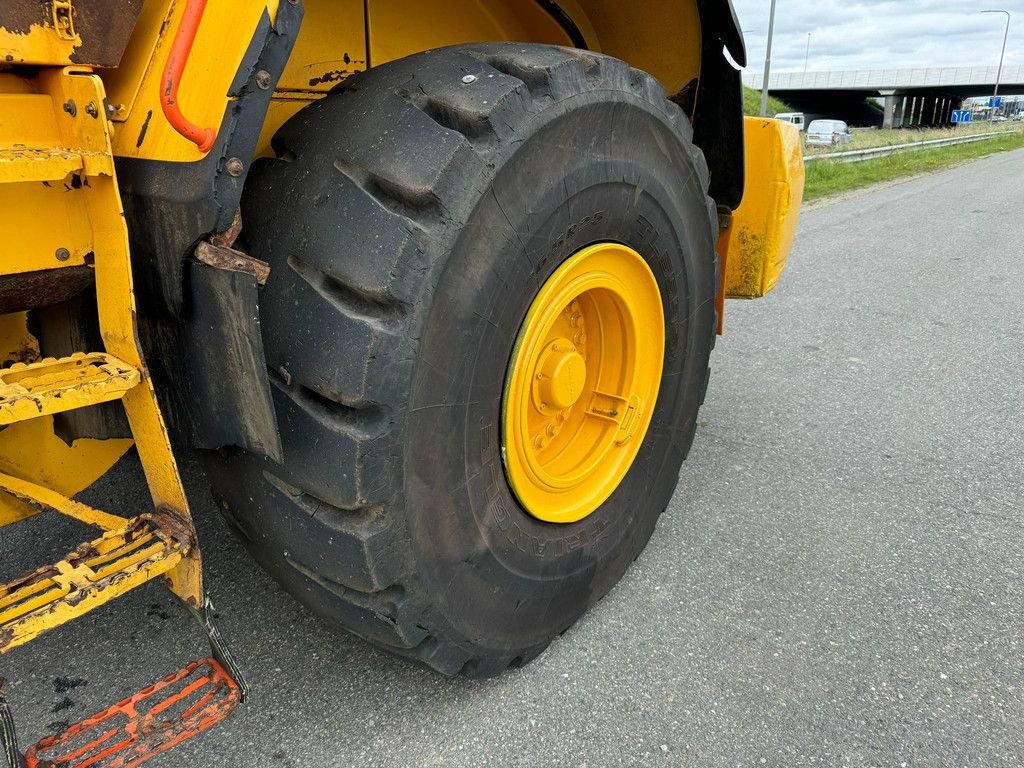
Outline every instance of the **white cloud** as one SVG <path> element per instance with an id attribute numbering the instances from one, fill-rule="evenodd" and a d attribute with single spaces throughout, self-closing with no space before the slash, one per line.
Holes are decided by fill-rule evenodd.
<path id="1" fill-rule="evenodd" d="M 807 34 L 811 33 L 810 52 L 807 63 L 809 71 L 917 67 L 997 65 L 1007 17 L 1002 14 L 979 14 L 982 9 L 1001 8 L 1012 13 L 1005 63 L 1024 65 L 1024 0 L 813 0 L 777 0 L 772 69 L 776 72 L 801 72 L 804 68 Z M 766 0 L 734 0 L 748 48 L 748 73 L 760 73 L 764 63 L 770 1 Z"/>

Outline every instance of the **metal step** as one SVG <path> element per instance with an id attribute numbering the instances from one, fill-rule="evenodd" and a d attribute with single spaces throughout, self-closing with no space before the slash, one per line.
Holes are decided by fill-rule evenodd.
<path id="1" fill-rule="evenodd" d="M 19 363 L 0 371 L 0 425 L 6 425 L 46 415 L 62 412 L 119 399 L 140 382 L 139 370 L 105 353 L 77 353 L 68 357 L 57 359 L 48 359 L 29 364 Z"/>
<path id="2" fill-rule="evenodd" d="M 50 766 L 65 768 L 125 768 L 138 765 L 201 733 L 227 717 L 241 701 L 242 691 L 217 660 L 210 658 L 194 662 L 178 672 L 107 709 L 29 747 L 25 754 L 25 768 L 44 768 Z"/>
<path id="3" fill-rule="evenodd" d="M 0 183 L 37 182 L 61 182 L 70 174 L 83 171 L 86 165 L 85 158 L 81 152 L 59 147 L 36 148 L 22 147 L 0 148 Z"/>
<path id="4" fill-rule="evenodd" d="M 166 514 L 145 514 L 127 521 L 123 528 L 107 532 L 100 538 L 82 545 L 60 562 L 40 569 L 0 587 L 0 654 L 28 642 L 43 632 L 68 622 L 152 579 L 170 571 L 188 555 L 195 545 L 191 526 Z"/>

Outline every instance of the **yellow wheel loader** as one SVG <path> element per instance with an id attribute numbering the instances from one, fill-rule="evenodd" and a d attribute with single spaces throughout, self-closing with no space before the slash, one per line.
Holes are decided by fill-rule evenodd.
<path id="1" fill-rule="evenodd" d="M 0 691 L 0 746 L 11 766 L 134 766 L 215 724 L 245 697 L 246 687 L 216 628 L 202 581 L 199 546 L 170 444 L 201 452 L 218 505 L 253 555 L 297 599 L 353 634 L 447 675 L 492 676 L 530 661 L 609 590 L 643 549 L 669 499 L 692 441 L 726 297 L 756 298 L 773 289 L 786 263 L 802 197 L 803 165 L 796 127 L 742 116 L 743 38 L 728 0 L 6 0 L 0 17 L 0 528 L 42 514 L 68 516 L 97 529 L 93 539 L 30 574 L 0 573 L 0 653 L 4 654 L 150 580 L 161 579 L 195 616 L 211 642 L 211 656 L 24 750 L 15 739 L 14 690 Z M 153 499 L 146 509 L 103 511 L 73 499 L 135 447 Z"/>

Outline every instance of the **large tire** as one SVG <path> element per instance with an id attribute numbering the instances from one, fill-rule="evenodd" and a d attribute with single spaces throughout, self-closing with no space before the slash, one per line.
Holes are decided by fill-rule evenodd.
<path id="1" fill-rule="evenodd" d="M 533 658 L 609 590 L 643 549 L 673 492 L 704 395 L 715 328 L 717 218 L 707 191 L 708 171 L 685 116 L 652 77 L 607 56 L 548 46 L 484 44 L 426 52 L 361 73 L 286 123 L 273 140 L 278 158 L 255 164 L 243 200 L 245 245 L 273 268 L 262 298 L 262 329 L 285 455 L 283 466 L 240 452 L 222 451 L 208 463 L 216 496 L 258 560 L 302 602 L 367 640 L 447 674 L 492 675 Z M 573 252 L 598 241 L 619 241 L 643 255 L 659 283 L 665 311 L 665 366 L 652 423 L 633 466 L 612 496 L 590 516 L 569 526 L 543 523 L 521 510 L 505 479 L 500 448 L 501 390 L 518 330 L 539 287 Z"/>

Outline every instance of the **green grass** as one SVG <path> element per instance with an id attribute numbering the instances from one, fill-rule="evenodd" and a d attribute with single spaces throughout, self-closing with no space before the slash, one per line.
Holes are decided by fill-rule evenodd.
<path id="1" fill-rule="evenodd" d="M 996 137 L 969 144 L 911 151 L 857 163 L 843 163 L 827 160 L 808 163 L 804 200 L 810 201 L 903 177 L 940 170 L 990 154 L 1024 148 L 1024 133 L 1016 133 L 1005 136 Z"/>
<path id="2" fill-rule="evenodd" d="M 744 114 L 748 116 L 760 116 L 761 92 L 757 90 L 744 86 Z M 793 112 L 794 110 L 780 100 L 769 95 L 768 112 L 768 116 L 771 117 L 778 113 Z"/>
<path id="3" fill-rule="evenodd" d="M 1019 123 L 999 123 L 993 124 L 978 121 L 955 129 L 947 128 L 921 129 L 854 129 L 851 143 L 839 147 L 826 146 L 805 147 L 805 154 L 818 154 L 899 144 L 920 142 L 973 134 L 995 132 L 1019 133 L 1022 129 Z"/>

